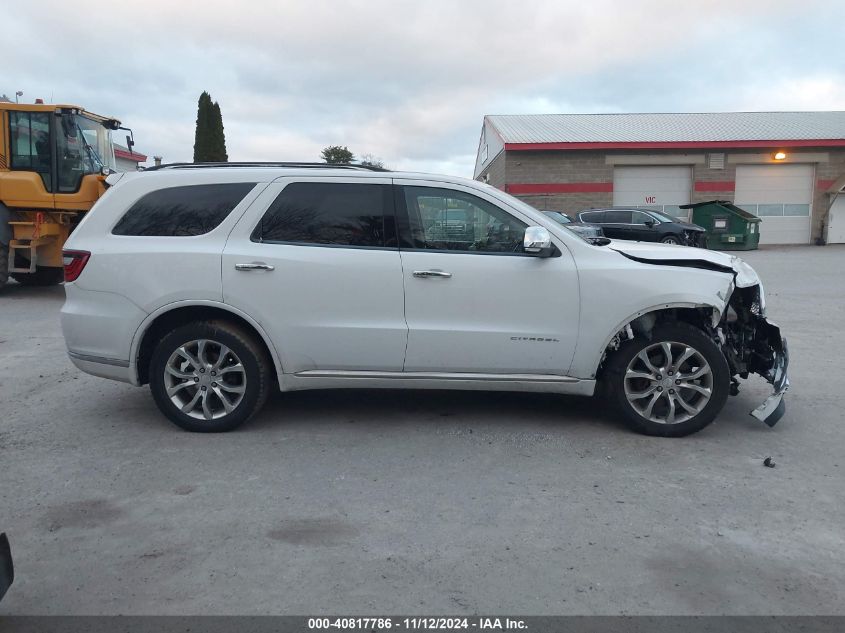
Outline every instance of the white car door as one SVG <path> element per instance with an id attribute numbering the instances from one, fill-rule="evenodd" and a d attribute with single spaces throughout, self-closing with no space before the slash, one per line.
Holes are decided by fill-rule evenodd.
<path id="1" fill-rule="evenodd" d="M 403 278 L 396 237 L 391 179 L 351 178 L 286 177 L 273 182 L 245 214 L 228 239 L 222 258 L 223 300 L 257 319 L 273 340 L 286 374 L 309 370 L 368 370 L 401 371 L 408 332 L 404 316 Z"/>
<path id="2" fill-rule="evenodd" d="M 404 371 L 513 374 L 518 373 L 566 375 L 574 353 L 579 325 L 579 293 L 577 273 L 572 256 L 564 244 L 558 244 L 555 256 L 544 258 L 528 255 L 522 249 L 524 231 L 532 220 L 483 192 L 460 185 L 418 180 L 394 180 L 403 272 L 405 280 L 405 311 L 409 332 Z"/>

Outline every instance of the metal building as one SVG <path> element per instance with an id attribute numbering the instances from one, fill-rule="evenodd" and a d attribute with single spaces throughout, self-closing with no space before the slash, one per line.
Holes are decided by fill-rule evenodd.
<path id="1" fill-rule="evenodd" d="M 762 218 L 761 244 L 801 244 L 818 240 L 845 241 L 845 200 L 838 196 L 845 176 L 845 112 L 765 112 L 526 115 L 485 115 L 473 175 L 542 209 L 554 209 L 572 213 L 589 207 L 630 206 L 658 209 L 680 217 L 686 215 L 679 205 L 717 198 L 732 202 Z"/>

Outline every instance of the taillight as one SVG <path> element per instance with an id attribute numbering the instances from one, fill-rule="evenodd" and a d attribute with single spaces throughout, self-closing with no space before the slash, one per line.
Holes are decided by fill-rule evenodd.
<path id="1" fill-rule="evenodd" d="M 66 282 L 73 282 L 79 277 L 88 261 L 90 257 L 90 252 L 70 250 L 63 250 L 64 277 Z"/>

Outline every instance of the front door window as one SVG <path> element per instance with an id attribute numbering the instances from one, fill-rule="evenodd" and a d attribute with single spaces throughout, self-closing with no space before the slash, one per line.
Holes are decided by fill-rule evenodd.
<path id="1" fill-rule="evenodd" d="M 408 214 L 408 238 L 411 248 L 429 250 L 474 253 L 523 253 L 523 238 L 527 225 L 493 204 L 473 195 L 454 190 L 426 187 L 404 186 L 404 196 Z"/>
<path id="2" fill-rule="evenodd" d="M 11 142 L 10 169 L 17 170 L 35 171 L 40 175 L 47 191 L 52 191 L 50 175 L 51 169 L 50 135 L 49 128 L 49 113 L 39 112 L 10 112 L 10 136 Z"/>

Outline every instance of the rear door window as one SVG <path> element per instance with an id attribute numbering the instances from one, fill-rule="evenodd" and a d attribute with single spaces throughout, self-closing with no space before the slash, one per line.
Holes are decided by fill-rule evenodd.
<path id="1" fill-rule="evenodd" d="M 393 219 L 391 186 L 382 184 L 337 183 L 324 182 L 300 182 L 288 184 L 271 205 L 252 234 L 253 241 L 292 244 L 368 248 L 396 248 L 395 223 Z"/>
<path id="2" fill-rule="evenodd" d="M 604 211 L 589 211 L 587 212 L 583 212 L 578 215 L 578 219 L 583 222 L 592 223 L 602 223 L 603 221 Z"/>
<path id="3" fill-rule="evenodd" d="M 613 224 L 630 224 L 632 221 L 632 212 L 623 210 L 610 210 L 605 212 L 604 223 Z"/>
<path id="4" fill-rule="evenodd" d="M 115 235 L 132 236 L 160 236 L 169 237 L 202 235 L 216 228 L 256 185 L 256 183 L 221 183 L 164 188 L 147 194 L 138 200 L 123 216 L 111 232 Z"/>

